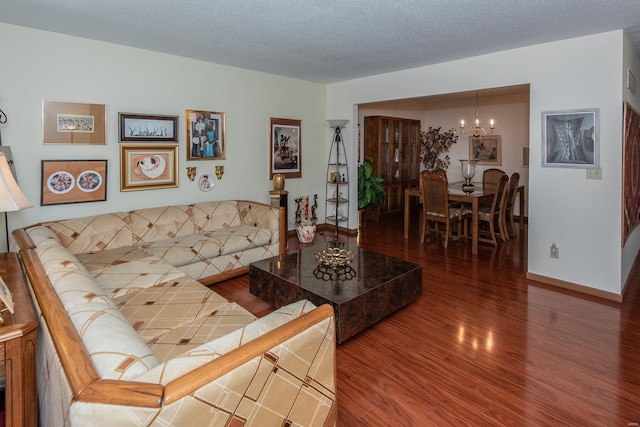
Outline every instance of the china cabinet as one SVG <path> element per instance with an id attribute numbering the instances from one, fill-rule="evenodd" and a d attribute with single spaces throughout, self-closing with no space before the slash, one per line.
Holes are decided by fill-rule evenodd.
<path id="1" fill-rule="evenodd" d="M 364 120 L 364 158 L 371 157 L 373 161 L 373 173 L 384 179 L 383 185 L 386 190 L 385 203 L 382 208 L 382 214 L 394 214 L 403 212 L 403 198 L 404 190 L 408 187 L 417 185 L 420 168 L 420 120 L 380 116 L 367 116 Z"/>

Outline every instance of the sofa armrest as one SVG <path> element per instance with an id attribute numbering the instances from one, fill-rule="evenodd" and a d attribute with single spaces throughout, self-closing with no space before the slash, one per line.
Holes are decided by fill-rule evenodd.
<path id="1" fill-rule="evenodd" d="M 25 249 L 31 249 L 36 248 L 32 240 L 28 234 L 25 228 L 20 228 L 22 229 L 17 229 L 12 232 L 13 237 L 17 245 L 18 251 Z"/>
<path id="2" fill-rule="evenodd" d="M 292 339 L 322 322 L 329 319 L 325 336 L 328 341 L 324 343 L 332 348 L 329 350 L 335 354 L 334 312 L 330 305 L 325 304 L 249 342 L 243 344 L 239 347 L 208 362 L 169 382 L 165 385 L 164 404 L 168 405 L 194 392 L 198 389 L 238 368 L 256 358 L 272 351 L 276 347 Z M 333 372 L 334 377 L 333 381 L 335 385 L 335 366 Z"/>
<path id="3" fill-rule="evenodd" d="M 50 331 L 51 336 L 55 338 L 53 342 L 66 375 L 70 387 L 75 399 L 79 401 L 147 407 L 161 407 L 163 389 L 161 385 L 141 382 L 127 381 L 101 380 L 82 341 L 55 292 L 39 260 L 38 256 L 33 249 L 26 249 L 20 252 L 30 284 L 39 306 Z"/>
<path id="4" fill-rule="evenodd" d="M 270 230 L 272 235 L 272 243 L 279 243 L 279 254 L 283 255 L 286 251 L 287 235 L 287 225 L 285 221 L 285 208 L 283 207 L 252 201 L 239 200 L 238 204 L 241 220 L 243 224 L 251 225 Z"/>

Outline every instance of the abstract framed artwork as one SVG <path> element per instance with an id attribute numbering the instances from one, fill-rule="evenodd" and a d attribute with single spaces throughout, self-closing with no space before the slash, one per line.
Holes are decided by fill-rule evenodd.
<path id="1" fill-rule="evenodd" d="M 50 101 L 42 101 L 42 118 L 43 144 L 78 144 L 101 145 L 106 144 L 106 106 L 102 104 L 90 104 Z"/>
<path id="2" fill-rule="evenodd" d="M 488 135 L 484 136 L 480 136 L 476 137 L 472 136 L 469 137 L 469 160 L 475 160 L 478 165 L 501 165 L 501 153 L 502 155 L 501 139 L 501 135 Z"/>
<path id="3" fill-rule="evenodd" d="M 550 167 L 594 169 L 599 168 L 600 157 L 599 134 L 599 108 L 583 109 L 542 112 L 542 167 Z"/>
<path id="4" fill-rule="evenodd" d="M 282 174 L 287 178 L 300 178 L 302 174 L 301 169 L 301 120 L 277 118 L 270 118 L 270 173 L 269 178 L 272 179 L 274 174 Z"/>
<path id="5" fill-rule="evenodd" d="M 107 160 L 41 160 L 41 206 L 61 204 L 106 201 L 107 197 Z"/>
<path id="6" fill-rule="evenodd" d="M 623 168 L 622 175 L 623 179 L 622 188 L 623 192 L 622 203 L 623 208 L 622 217 L 622 246 L 624 246 L 629 236 L 634 229 L 640 222 L 640 115 L 626 101 L 624 104 L 624 124 L 623 147 Z"/>
<path id="7" fill-rule="evenodd" d="M 187 154 L 187 160 L 221 160 L 225 159 L 226 142 L 225 141 L 225 113 L 204 111 L 186 110 L 186 132 Z"/>
<path id="8" fill-rule="evenodd" d="M 148 114 L 122 113 L 119 113 L 119 138 L 120 142 L 148 142 L 157 143 L 162 142 L 177 143 L 178 116 L 168 116 Z"/>
<path id="9" fill-rule="evenodd" d="M 120 145 L 120 153 L 121 191 L 128 191 L 158 189 L 178 187 L 177 161 L 178 145 L 144 145 Z"/>

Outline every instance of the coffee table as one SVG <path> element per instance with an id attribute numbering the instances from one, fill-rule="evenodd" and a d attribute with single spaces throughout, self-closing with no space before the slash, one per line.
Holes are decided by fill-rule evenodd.
<path id="1" fill-rule="evenodd" d="M 422 291 L 422 266 L 357 247 L 344 247 L 355 253 L 355 258 L 348 268 L 336 270 L 320 266 L 313 256 L 313 252 L 326 248 L 326 244 L 302 248 L 298 251 L 251 263 L 249 269 L 249 289 L 252 294 L 273 305 L 277 308 L 305 298 L 316 305 L 329 304 L 334 308 L 336 323 L 336 337 L 338 344 L 343 342 L 419 297 Z"/>

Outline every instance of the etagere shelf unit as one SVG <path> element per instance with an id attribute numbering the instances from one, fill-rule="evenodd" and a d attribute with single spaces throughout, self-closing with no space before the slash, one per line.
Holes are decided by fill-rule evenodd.
<path id="1" fill-rule="evenodd" d="M 338 242 L 339 227 L 341 223 L 348 221 L 349 207 L 349 177 L 348 166 L 345 147 L 341 132 L 341 128 L 345 127 L 349 120 L 328 120 L 330 126 L 334 131 L 327 168 L 326 197 L 325 196 L 326 204 L 325 210 L 326 214 L 326 223 L 333 224 L 334 240 Z"/>

